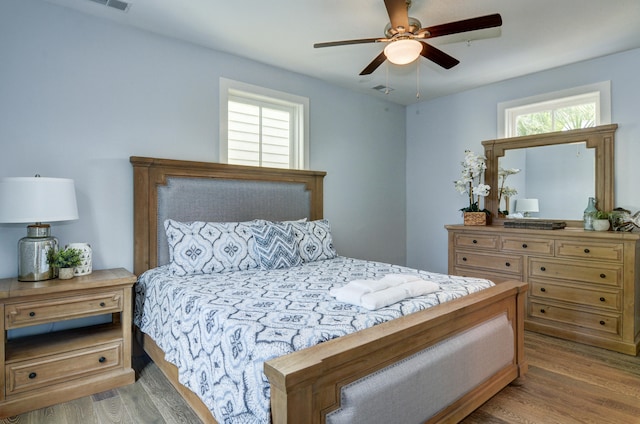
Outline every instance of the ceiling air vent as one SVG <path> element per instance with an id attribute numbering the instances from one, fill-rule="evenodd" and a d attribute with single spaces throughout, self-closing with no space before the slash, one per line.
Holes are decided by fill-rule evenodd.
<path id="1" fill-rule="evenodd" d="M 118 0 L 89 0 L 118 10 L 125 12 L 129 9 L 130 5 L 130 3 Z"/>

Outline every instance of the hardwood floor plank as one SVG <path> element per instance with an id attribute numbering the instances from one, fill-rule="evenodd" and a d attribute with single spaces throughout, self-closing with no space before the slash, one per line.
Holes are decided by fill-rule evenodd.
<path id="1" fill-rule="evenodd" d="M 120 395 L 115 396 L 111 396 L 93 403 L 93 407 L 100 423 L 103 424 L 111 423 L 126 424 L 138 422 L 132 418 L 126 409 Z"/>
<path id="2" fill-rule="evenodd" d="M 132 417 L 136 417 L 141 423 L 148 424 L 164 424 L 168 421 L 165 420 L 144 388 L 144 384 L 139 380 L 137 382 L 131 385 L 120 388 L 118 392 L 122 400 L 125 407 Z"/>

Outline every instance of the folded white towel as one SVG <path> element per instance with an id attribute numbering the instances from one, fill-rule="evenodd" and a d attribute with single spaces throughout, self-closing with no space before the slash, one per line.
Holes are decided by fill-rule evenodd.
<path id="1" fill-rule="evenodd" d="M 413 281 L 397 286 L 404 289 L 407 293 L 407 297 L 414 297 L 428 294 L 439 290 L 439 285 L 433 282 L 429 281 L 421 280 Z"/>
<path id="2" fill-rule="evenodd" d="M 390 274 L 379 280 L 354 280 L 342 287 L 330 289 L 330 294 L 341 302 L 352 304 L 373 310 L 396 303 L 407 298 L 428 294 L 439 290 L 438 284 L 428 281 L 423 280 L 418 277 L 412 275 L 398 274 Z"/>
<path id="3" fill-rule="evenodd" d="M 369 290 L 366 292 L 373 292 L 385 289 L 391 286 L 388 282 L 381 279 L 382 280 L 354 280 L 346 284 L 360 289 Z"/>
<path id="4" fill-rule="evenodd" d="M 370 310 L 375 310 L 398 302 L 406 298 L 407 296 L 406 290 L 400 286 L 396 286 L 363 295 L 360 300 L 360 306 Z"/>
<path id="5" fill-rule="evenodd" d="M 400 284 L 421 280 L 420 277 L 408 274 L 387 274 L 379 281 L 387 283 L 390 286 L 396 286 Z"/>

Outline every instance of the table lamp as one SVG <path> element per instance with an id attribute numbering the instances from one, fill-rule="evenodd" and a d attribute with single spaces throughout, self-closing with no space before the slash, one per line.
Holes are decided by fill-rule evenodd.
<path id="1" fill-rule="evenodd" d="M 27 236 L 18 241 L 18 280 L 34 282 L 54 278 L 54 270 L 47 264 L 47 252 L 51 249 L 57 250 L 58 240 L 50 235 L 50 225 L 42 222 L 64 221 L 78 219 L 77 206 L 73 179 L 36 177 L 12 177 L 0 178 L 0 223 L 34 223 L 27 226 Z"/>
<path id="2" fill-rule="evenodd" d="M 518 199 L 516 202 L 516 212 L 523 212 L 524 217 L 530 217 L 530 212 L 539 212 L 539 204 L 538 199 Z"/>

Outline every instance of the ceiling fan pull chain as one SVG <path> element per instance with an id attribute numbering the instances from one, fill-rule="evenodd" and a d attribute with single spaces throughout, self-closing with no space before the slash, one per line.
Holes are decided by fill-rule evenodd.
<path id="1" fill-rule="evenodd" d="M 417 81 L 417 85 L 416 90 L 417 88 L 416 98 L 419 99 L 420 99 L 420 66 L 419 61 L 416 61 L 416 69 Z"/>
<path id="2" fill-rule="evenodd" d="M 385 85 L 385 94 L 388 95 L 390 91 L 389 90 L 389 81 L 388 83 L 389 77 L 389 64 L 387 63 L 386 62 L 385 71 L 386 80 Z"/>

